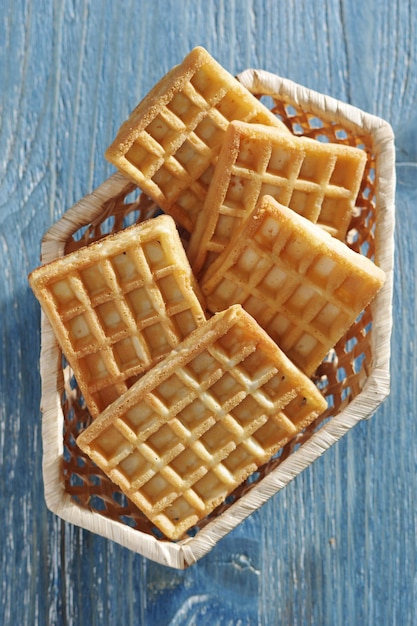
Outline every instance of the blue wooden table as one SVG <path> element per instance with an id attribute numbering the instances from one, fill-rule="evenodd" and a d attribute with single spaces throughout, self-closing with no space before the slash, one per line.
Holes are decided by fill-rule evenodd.
<path id="1" fill-rule="evenodd" d="M 0 0 L 0 265 L 1 269 L 0 522 L 0 625 L 186 625 L 328 625 L 411 626 L 417 623 L 417 472 L 416 305 L 417 161 L 417 4 L 412 0 L 291 0 L 286 3 L 270 0 Z M 40 309 L 28 286 L 27 275 L 39 262 L 41 236 L 66 210 L 114 172 L 102 155 L 121 122 L 153 84 L 196 45 L 202 45 L 231 73 L 251 67 L 262 68 L 354 105 L 388 120 L 396 133 L 397 170 L 396 264 L 391 395 L 372 418 L 359 424 L 303 473 L 221 541 L 207 556 L 185 571 L 177 571 L 152 562 L 112 542 L 68 524 L 48 511 L 43 500 L 39 357 Z"/>

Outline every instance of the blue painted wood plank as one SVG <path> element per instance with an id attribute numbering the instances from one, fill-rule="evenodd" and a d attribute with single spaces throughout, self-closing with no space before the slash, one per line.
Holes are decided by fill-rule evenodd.
<path id="1" fill-rule="evenodd" d="M 417 621 L 416 479 L 416 260 L 417 78 L 417 5 L 411 0 L 378 1 L 340 0 L 275 2 L 259 0 L 151 0 L 116 2 L 109 0 L 2 0 L 0 7 L 0 257 L 1 276 L 0 481 L 0 516 L 3 532 L 0 553 L 0 624 L 122 624 L 324 624 L 414 625 Z M 356 105 L 391 121 L 397 136 L 398 176 L 392 394 L 371 420 L 361 424 L 187 571 L 177 572 L 147 560 L 101 538 L 65 523 L 47 511 L 43 500 L 39 365 L 39 309 L 25 281 L 28 272 L 38 264 L 41 238 L 47 227 L 113 171 L 102 155 L 126 115 L 154 83 L 195 45 L 203 45 L 233 74 L 249 67 L 261 67 Z"/>

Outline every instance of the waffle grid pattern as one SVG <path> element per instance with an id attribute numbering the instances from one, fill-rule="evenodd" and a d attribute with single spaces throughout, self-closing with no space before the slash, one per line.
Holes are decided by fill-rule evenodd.
<path id="1" fill-rule="evenodd" d="M 189 362 L 182 363 L 180 358 L 167 365 L 163 380 L 145 394 L 132 388 L 129 398 L 115 420 L 101 420 L 99 433 L 94 423 L 94 439 L 86 432 L 81 436 L 88 438 L 88 448 L 83 448 L 154 523 L 163 532 L 172 539 L 178 539 L 180 535 L 219 504 L 251 473 L 325 408 L 325 402 L 310 393 L 297 372 L 286 365 L 284 358 L 270 354 L 236 322 L 212 343 L 207 342 Z"/>
<path id="2" fill-rule="evenodd" d="M 115 155 L 116 148 L 110 147 L 106 154 L 108 159 L 133 179 L 163 210 L 172 215 L 182 226 L 191 231 L 204 201 L 224 135 L 230 121 L 237 119 L 277 126 L 287 131 L 274 116 L 206 53 L 201 51 L 195 54 L 194 67 L 188 68 L 186 60 L 182 73 L 180 68 L 171 76 L 165 77 L 157 105 L 152 101 L 152 119 L 149 120 L 149 110 L 145 104 L 132 115 L 133 136 L 129 141 L 130 145 L 123 156 Z M 118 137 L 112 146 L 118 146 Z"/>
<path id="3" fill-rule="evenodd" d="M 201 305 L 191 285 L 189 266 L 172 252 L 172 242 L 178 236 L 174 226 L 167 228 L 172 219 L 164 216 L 151 221 L 154 227 L 125 239 L 123 246 L 118 242 L 119 252 L 113 252 L 112 244 L 93 259 L 76 262 L 74 267 L 65 263 L 61 265 L 58 275 L 42 286 L 42 296 L 47 302 L 57 322 L 66 346 L 67 357 L 77 372 L 85 400 L 92 414 L 96 415 L 128 389 L 135 379 L 148 369 L 181 341 L 206 319 Z"/>
<path id="4" fill-rule="evenodd" d="M 148 179 L 148 191 L 162 207 L 168 211 L 173 211 L 172 202 L 177 204 L 176 216 L 187 229 L 191 230 L 196 220 L 196 216 L 206 196 L 208 187 L 212 177 L 219 147 L 230 120 L 240 117 L 245 120 L 250 119 L 249 111 L 242 106 L 242 111 L 236 111 L 235 94 L 221 85 L 216 93 L 210 85 L 211 94 L 206 92 L 210 79 L 201 69 L 166 106 L 161 108 L 157 116 L 139 135 L 126 155 L 126 159 Z M 183 122 L 187 119 L 187 127 Z"/>
<path id="5" fill-rule="evenodd" d="M 314 141 L 304 138 L 289 137 L 272 129 L 254 129 L 243 124 L 235 123 L 229 126 L 213 177 L 213 184 L 206 199 L 205 205 L 197 221 L 196 229 L 191 236 L 189 252 L 194 271 L 199 272 L 206 253 L 205 268 L 224 250 L 232 235 L 255 208 L 257 202 L 262 195 L 270 195 L 280 203 L 291 208 L 311 221 L 317 223 L 339 239 L 344 240 L 352 215 L 366 160 L 365 152 L 351 147 Z"/>
<path id="6" fill-rule="evenodd" d="M 295 235 L 291 217 L 286 209 L 267 196 L 261 202 L 261 213 L 240 232 L 235 245 L 230 247 L 209 270 L 202 280 L 202 291 L 206 297 L 208 309 L 215 312 L 237 301 L 252 315 L 296 365 L 310 376 L 343 333 L 354 321 L 368 300 L 368 296 L 375 288 L 373 281 L 360 273 L 354 261 L 341 254 L 329 254 L 325 245 L 312 242 L 310 234 Z"/>

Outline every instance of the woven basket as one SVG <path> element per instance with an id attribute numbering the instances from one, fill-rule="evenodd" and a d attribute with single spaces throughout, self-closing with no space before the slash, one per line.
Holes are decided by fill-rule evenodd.
<path id="1" fill-rule="evenodd" d="M 42 339 L 41 362 L 44 458 L 43 469 L 46 502 L 49 509 L 67 521 L 106 537 L 153 560 L 175 568 L 184 568 L 201 558 L 224 536 L 316 459 L 359 421 L 371 416 L 389 392 L 389 371 L 393 266 L 394 192 L 395 185 L 394 142 L 391 127 L 384 121 L 345 104 L 263 71 L 247 70 L 237 78 L 280 117 L 294 134 L 360 147 L 366 151 L 368 159 L 356 207 L 347 236 L 348 246 L 375 260 L 387 273 L 387 281 L 375 300 L 364 312 L 318 369 L 314 380 L 327 399 L 329 408 L 321 417 L 282 449 L 280 453 L 241 486 L 196 529 L 186 538 L 176 543 L 158 537 L 145 517 L 76 446 L 75 439 L 91 420 L 82 400 L 72 372 L 63 357 L 47 319 L 42 314 Z M 48 262 L 87 243 L 139 221 L 152 217 L 157 209 L 152 202 L 121 174 L 116 173 L 67 212 L 45 235 L 42 245 L 42 262 Z"/>

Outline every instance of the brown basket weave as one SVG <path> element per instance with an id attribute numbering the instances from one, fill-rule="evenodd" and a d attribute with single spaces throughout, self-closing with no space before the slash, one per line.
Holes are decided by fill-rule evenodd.
<path id="1" fill-rule="evenodd" d="M 387 273 L 387 281 L 377 297 L 338 343 L 317 371 L 314 380 L 328 401 L 328 410 L 315 422 L 297 436 L 272 459 L 234 492 L 230 497 L 182 541 L 173 543 L 160 536 L 149 521 L 95 465 L 75 446 L 76 437 L 91 421 L 71 370 L 64 360 L 48 321 L 42 315 L 42 346 L 41 359 L 45 495 L 48 507 L 64 519 L 111 539 L 154 560 L 173 567 L 183 568 L 196 561 L 214 546 L 216 542 L 311 463 L 360 420 L 371 416 L 389 392 L 389 361 L 390 351 L 394 213 L 394 141 L 390 126 L 381 119 L 263 71 L 248 70 L 237 78 L 253 93 L 265 101 L 294 134 L 359 147 L 366 151 L 368 157 L 360 191 L 346 240 L 352 249 L 374 260 Z M 45 235 L 42 246 L 42 261 L 47 262 L 133 223 L 150 218 L 157 212 L 157 207 L 121 174 L 117 173 L 68 211 Z"/>

